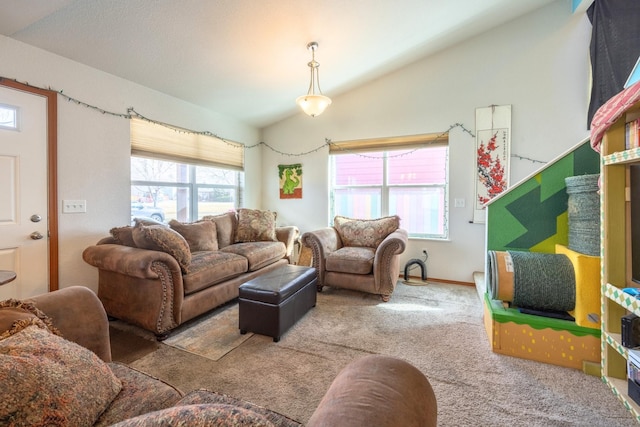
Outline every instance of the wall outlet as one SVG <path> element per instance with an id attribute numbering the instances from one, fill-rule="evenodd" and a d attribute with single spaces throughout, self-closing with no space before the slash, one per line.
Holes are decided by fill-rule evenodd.
<path id="1" fill-rule="evenodd" d="M 63 200 L 62 213 L 86 213 L 86 200 Z"/>
<path id="2" fill-rule="evenodd" d="M 454 207 L 459 208 L 464 208 L 465 206 L 465 199 L 463 198 L 455 198 L 454 201 Z"/>

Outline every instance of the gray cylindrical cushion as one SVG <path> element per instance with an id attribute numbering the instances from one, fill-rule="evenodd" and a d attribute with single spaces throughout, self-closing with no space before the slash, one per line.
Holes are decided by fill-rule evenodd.
<path id="1" fill-rule="evenodd" d="M 574 176 L 565 178 L 566 190 L 568 197 L 568 247 L 572 250 L 587 255 L 596 256 L 600 256 L 600 197 L 598 193 L 599 187 L 599 174 L 586 175 Z"/>
<path id="2" fill-rule="evenodd" d="M 575 273 L 573 265 L 568 257 L 563 254 L 553 254 L 530 252 L 508 251 L 513 261 L 514 273 L 514 287 L 513 306 L 524 307 L 542 310 L 548 310 L 569 311 L 575 309 Z"/>

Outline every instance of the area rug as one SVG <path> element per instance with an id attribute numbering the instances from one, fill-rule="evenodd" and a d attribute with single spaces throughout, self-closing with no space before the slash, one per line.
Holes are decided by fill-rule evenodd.
<path id="1" fill-rule="evenodd" d="M 143 357 L 148 354 L 157 350 L 160 345 L 153 336 L 148 337 L 144 337 L 136 331 L 132 333 L 131 328 L 123 327 L 120 323 L 112 322 L 109 330 L 111 346 L 112 359 L 127 364 Z"/>
<path id="2" fill-rule="evenodd" d="M 542 427 L 586 426 L 623 427 L 638 425 L 601 380 L 577 370 L 520 359 L 493 353 L 483 325 L 481 300 L 473 286 L 430 283 L 422 286 L 409 286 L 400 281 L 390 301 L 382 304 L 379 297 L 358 292 L 325 288 L 318 296 L 317 304 L 276 343 L 269 337 L 255 334 L 216 361 L 163 344 L 155 351 L 131 363 L 133 367 L 168 382 L 186 392 L 203 388 L 246 400 L 284 414 L 303 423 L 307 422 L 338 372 L 350 362 L 368 354 L 382 354 L 407 360 L 423 372 L 432 384 L 436 395 L 439 426 L 474 426 L 509 427 L 515 425 Z M 238 337 L 237 325 L 233 324 L 228 338 Z"/>
<path id="3" fill-rule="evenodd" d="M 171 334 L 163 343 L 169 346 L 209 359 L 217 361 L 251 337 L 253 333 L 240 334 L 238 326 L 238 304 L 233 303 L 184 325 L 177 331 Z"/>

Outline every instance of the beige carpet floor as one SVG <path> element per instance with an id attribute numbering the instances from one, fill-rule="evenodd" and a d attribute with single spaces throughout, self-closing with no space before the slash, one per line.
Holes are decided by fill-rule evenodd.
<path id="1" fill-rule="evenodd" d="M 131 366 L 174 384 L 185 392 L 201 387 L 244 399 L 287 415 L 303 423 L 309 418 L 336 374 L 349 362 L 367 354 L 381 354 L 395 356 L 411 362 L 429 378 L 438 400 L 438 418 L 440 426 L 635 426 L 636 422 L 599 378 L 587 375 L 580 371 L 492 353 L 482 322 L 482 306 L 474 287 L 435 283 L 424 286 L 410 286 L 400 282 L 390 302 L 384 303 L 374 296 L 350 291 L 326 288 L 318 296 L 318 304 L 275 344 L 271 338 L 255 334 L 228 351 L 218 361 L 162 344 L 153 349 L 148 347 L 136 360 L 126 360 Z M 115 336 L 112 344 L 122 357 L 127 357 L 127 348 L 134 352 L 135 344 L 130 340 L 124 347 Z M 128 335 L 135 334 L 142 344 L 153 337 L 129 326 Z"/>

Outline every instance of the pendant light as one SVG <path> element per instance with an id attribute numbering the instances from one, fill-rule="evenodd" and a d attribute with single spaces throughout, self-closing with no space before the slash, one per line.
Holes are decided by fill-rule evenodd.
<path id="1" fill-rule="evenodd" d="M 322 94 L 319 83 L 319 78 L 318 69 L 320 64 L 315 61 L 315 51 L 318 46 L 317 42 L 311 42 L 307 44 L 307 49 L 312 52 L 312 60 L 308 64 L 311 71 L 311 79 L 307 94 L 301 96 L 296 99 L 296 102 L 308 116 L 314 117 L 322 114 L 325 110 L 332 102 L 330 98 Z"/>

